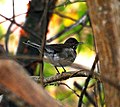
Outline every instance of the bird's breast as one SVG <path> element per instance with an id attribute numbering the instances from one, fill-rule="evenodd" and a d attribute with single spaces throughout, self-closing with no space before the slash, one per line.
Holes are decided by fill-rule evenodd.
<path id="1" fill-rule="evenodd" d="M 62 66 L 60 65 L 64 66 L 68 66 L 71 65 L 74 61 L 76 57 L 76 51 L 74 49 L 70 48 L 68 48 L 70 49 L 67 48 L 63 49 L 61 52 L 57 53 L 53 53 L 55 54 L 51 53 L 47 53 L 46 55 L 49 59 L 52 64 L 56 66 Z"/>

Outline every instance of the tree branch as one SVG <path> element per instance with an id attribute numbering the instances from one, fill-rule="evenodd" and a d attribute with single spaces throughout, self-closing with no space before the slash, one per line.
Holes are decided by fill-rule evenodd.
<path id="1" fill-rule="evenodd" d="M 6 60 L 0 60 L 0 84 L 6 87 L 6 88 L 14 93 L 28 103 L 33 106 L 38 107 L 42 106 L 45 107 L 50 107 L 51 104 L 54 107 L 61 107 L 61 105 L 48 95 L 46 91 L 39 85 L 32 80 L 21 66 L 14 61 Z"/>

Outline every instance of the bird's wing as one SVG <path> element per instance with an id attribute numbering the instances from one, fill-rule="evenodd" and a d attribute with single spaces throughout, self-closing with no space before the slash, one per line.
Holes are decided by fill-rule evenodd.
<path id="1" fill-rule="evenodd" d="M 46 45 L 46 51 L 49 52 L 59 53 L 62 52 L 63 48 L 65 48 L 67 47 L 63 44 L 53 44 L 49 45 Z"/>

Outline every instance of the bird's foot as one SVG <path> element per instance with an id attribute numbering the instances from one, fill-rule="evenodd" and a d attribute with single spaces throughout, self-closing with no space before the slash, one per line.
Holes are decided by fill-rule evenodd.
<path id="1" fill-rule="evenodd" d="M 56 75 L 59 75 L 60 73 L 61 72 L 57 72 Z"/>

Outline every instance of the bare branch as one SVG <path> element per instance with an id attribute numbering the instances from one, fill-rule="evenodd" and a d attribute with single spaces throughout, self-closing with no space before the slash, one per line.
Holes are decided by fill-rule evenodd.
<path id="1" fill-rule="evenodd" d="M 56 11 L 53 12 L 53 13 L 63 18 L 65 18 L 73 21 L 76 22 L 77 20 L 73 18 L 62 14 Z"/>
<path id="2" fill-rule="evenodd" d="M 68 88 L 78 97 L 80 97 L 75 90 L 68 86 L 67 84 L 61 82 L 57 84 L 60 85 L 64 85 Z"/>
<path id="3" fill-rule="evenodd" d="M 0 76 L 0 84 L 4 86 L 9 90 L 16 94 L 16 95 L 20 97 L 33 106 L 37 107 L 41 106 L 40 105 L 44 107 L 48 107 L 53 104 L 53 107 L 61 107 L 61 105 L 48 95 L 43 88 L 32 80 L 31 79 L 27 73 L 25 71 L 22 66 L 21 66 L 17 63 L 15 61 L 5 60 L 0 60 L 0 71 L 1 69 Z"/>
<path id="4" fill-rule="evenodd" d="M 7 32 L 5 36 L 5 41 L 6 53 L 8 54 L 9 53 L 8 46 L 9 37 L 11 33 L 11 28 L 13 24 L 13 23 L 12 21 L 8 28 Z M 14 0 L 12 0 L 13 10 L 13 19 L 12 19 L 15 23 L 15 13 L 14 4 Z"/>
<path id="5" fill-rule="evenodd" d="M 83 97 L 86 92 L 86 90 L 88 86 L 89 82 L 93 75 L 95 67 L 98 61 L 98 55 L 96 55 L 95 60 L 90 71 L 90 73 L 85 82 L 85 85 L 81 93 L 79 100 L 78 107 L 81 107 L 82 103 L 82 101 Z"/>
<path id="6" fill-rule="evenodd" d="M 5 35 L 5 45 L 7 55 L 9 52 L 8 45 L 9 37 L 11 33 L 11 28 L 13 24 L 11 21 L 11 24 L 9 26 Z"/>
<path id="7" fill-rule="evenodd" d="M 91 72 L 87 71 L 81 70 L 79 71 L 75 71 L 63 72 L 65 73 L 58 74 L 54 76 L 48 77 L 44 79 L 44 83 L 47 84 L 54 82 L 61 81 L 71 78 L 76 77 L 85 77 L 89 76 L 89 73 Z M 40 81 L 40 80 L 39 76 L 31 76 L 35 81 L 39 83 Z"/>
<path id="8" fill-rule="evenodd" d="M 81 2 L 86 2 L 86 0 L 78 0 L 71 2 L 70 0 L 66 0 L 65 2 L 55 7 L 55 8 L 63 6 L 66 6 L 74 3 Z"/>
<path id="9" fill-rule="evenodd" d="M 64 31 L 59 32 L 59 33 L 52 37 L 48 40 L 47 41 L 48 43 L 54 40 L 59 37 L 66 32 L 67 32 L 79 25 L 85 25 L 87 21 L 88 12 L 86 12 L 78 21 L 77 20 L 75 24 L 71 25 L 63 30 Z"/>
<path id="10" fill-rule="evenodd" d="M 10 21 L 11 22 L 15 24 L 19 27 L 23 29 L 27 32 L 29 33 L 36 38 L 39 39 L 39 38 L 36 33 L 32 31 L 32 30 L 25 27 L 21 25 L 10 19 L 6 17 L 1 14 L 0 15 L 1 17 L 5 18 L 5 19 Z"/>
<path id="11" fill-rule="evenodd" d="M 92 104 L 96 107 L 97 107 L 95 102 L 91 96 L 89 95 L 87 91 L 85 93 L 86 96 Z M 80 91 L 84 88 L 77 83 L 77 82 L 74 82 L 74 84 Z"/>
<path id="12" fill-rule="evenodd" d="M 46 29 L 44 29 L 43 30 L 43 35 L 41 47 L 41 52 L 40 57 L 42 60 L 40 63 L 40 74 L 42 87 L 44 85 L 43 78 L 44 78 L 43 75 L 43 69 L 44 65 L 43 60 L 44 54 L 44 50 L 46 42 Z M 49 0 L 46 0 L 45 4 L 46 2 L 45 7 L 45 8 L 42 16 L 40 21 L 38 25 L 38 28 L 41 27 L 41 24 L 43 21 L 45 28 L 47 27 L 47 20 L 48 6 Z M 45 19 L 46 19 L 46 20 L 45 21 Z"/>
<path id="13" fill-rule="evenodd" d="M 26 14 L 26 12 L 24 13 L 20 13 L 22 14 L 15 15 L 15 18 L 20 16 Z M 4 23 L 4 22 L 8 21 L 6 18 L 5 20 L 0 22 L 0 24 Z M 11 20 L 12 19 L 14 18 L 12 16 L 11 18 L 7 18 Z"/>

